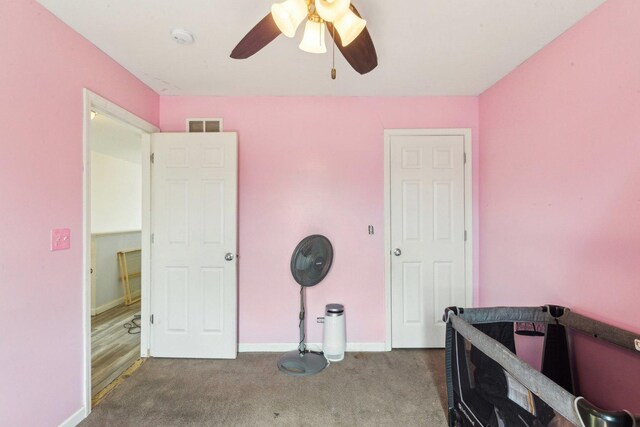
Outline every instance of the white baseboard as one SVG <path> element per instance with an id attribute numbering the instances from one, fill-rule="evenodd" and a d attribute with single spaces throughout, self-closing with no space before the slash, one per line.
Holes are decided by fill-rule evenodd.
<path id="1" fill-rule="evenodd" d="M 124 301 L 124 296 L 117 299 L 107 303 L 95 308 L 91 308 L 91 316 L 94 316 L 115 307 L 122 304 Z M 132 300 L 140 296 L 140 291 L 136 291 L 132 293 Z"/>
<path id="2" fill-rule="evenodd" d="M 375 342 L 373 343 L 347 343 L 346 351 L 351 352 L 383 352 L 387 351 L 385 347 L 385 342 Z"/>
<path id="3" fill-rule="evenodd" d="M 298 343 L 240 343 L 238 347 L 238 352 L 284 352 L 294 350 L 298 347 Z M 373 343 L 355 343 L 347 343 L 346 350 L 348 352 L 385 352 L 385 342 Z M 322 343 L 307 343 L 307 348 L 311 350 L 318 351 L 322 348 Z"/>
<path id="4" fill-rule="evenodd" d="M 77 426 L 80 422 L 86 418 L 85 412 L 85 408 L 83 407 L 82 407 L 73 414 L 59 425 L 59 427 L 73 427 Z"/>
<path id="5" fill-rule="evenodd" d="M 117 306 L 123 303 L 124 299 L 125 298 L 121 297 L 117 299 L 97 307 L 91 309 L 91 315 L 94 316 L 108 310 Z"/>

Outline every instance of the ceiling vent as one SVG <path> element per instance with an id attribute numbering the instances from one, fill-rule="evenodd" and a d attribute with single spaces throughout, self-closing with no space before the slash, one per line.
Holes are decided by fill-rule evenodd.
<path id="1" fill-rule="evenodd" d="M 186 131 L 190 133 L 217 132 L 223 132 L 223 120 L 220 118 L 190 118 L 186 120 Z"/>

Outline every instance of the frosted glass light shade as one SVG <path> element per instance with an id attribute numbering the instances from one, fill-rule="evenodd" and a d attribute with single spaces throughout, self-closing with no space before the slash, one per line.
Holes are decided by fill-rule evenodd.
<path id="1" fill-rule="evenodd" d="M 286 0 L 285 2 L 273 4 L 271 8 L 271 13 L 277 26 L 284 35 L 290 38 L 294 36 L 299 25 L 307 17 L 308 11 L 305 0 Z"/>
<path id="2" fill-rule="evenodd" d="M 300 49 L 306 52 L 313 53 L 326 53 L 325 34 L 325 24 L 308 20 L 305 26 L 304 35 L 303 39 L 299 46 Z"/>
<path id="3" fill-rule="evenodd" d="M 321 18 L 326 21 L 330 22 L 334 22 L 345 14 L 349 9 L 350 4 L 350 0 L 315 0 L 316 11 Z"/>
<path id="4" fill-rule="evenodd" d="M 342 42 L 342 46 L 346 46 L 356 39 L 364 29 L 367 21 L 359 17 L 349 9 L 348 12 L 339 19 L 333 23 L 340 36 Z"/>

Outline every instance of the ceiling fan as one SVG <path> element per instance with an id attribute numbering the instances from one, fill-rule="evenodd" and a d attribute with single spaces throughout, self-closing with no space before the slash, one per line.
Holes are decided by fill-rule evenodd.
<path id="1" fill-rule="evenodd" d="M 365 74 L 377 67 L 377 54 L 364 20 L 350 0 L 287 0 L 272 5 L 271 12 L 249 31 L 233 50 L 230 56 L 235 59 L 246 59 L 258 52 L 281 34 L 290 38 L 294 37 L 298 27 L 306 17 L 306 22 L 303 39 L 299 46 L 302 50 L 312 53 L 326 53 L 325 38 L 325 29 L 328 30 L 335 44 L 350 65 L 360 74 Z M 335 79 L 335 68 L 332 68 L 332 78 Z"/>

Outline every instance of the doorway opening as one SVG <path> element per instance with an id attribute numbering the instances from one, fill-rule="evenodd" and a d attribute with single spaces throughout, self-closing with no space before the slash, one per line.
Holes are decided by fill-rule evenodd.
<path id="1" fill-rule="evenodd" d="M 84 162 L 83 189 L 84 305 L 84 399 L 85 415 L 90 414 L 92 399 L 140 358 L 148 355 L 148 323 L 145 319 L 149 300 L 150 226 L 150 171 L 149 166 L 150 136 L 157 128 L 105 99 L 85 89 L 84 96 L 84 135 L 83 142 Z"/>
<path id="2" fill-rule="evenodd" d="M 91 117 L 89 136 L 90 153 L 91 267 L 91 392 L 94 403 L 96 396 L 140 357 L 141 256 L 142 205 L 142 172 L 141 157 L 142 135 L 141 131 L 119 120 L 93 110 Z"/>

